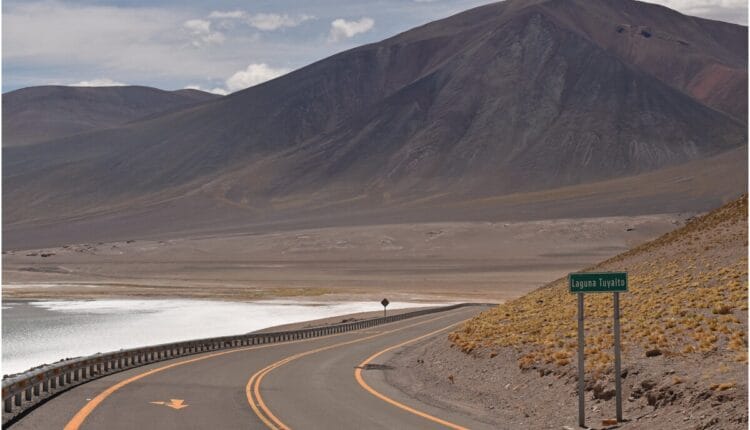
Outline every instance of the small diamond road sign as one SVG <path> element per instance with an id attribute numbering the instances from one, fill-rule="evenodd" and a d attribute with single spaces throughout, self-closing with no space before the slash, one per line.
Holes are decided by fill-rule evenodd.
<path id="1" fill-rule="evenodd" d="M 388 299 L 386 298 L 384 298 L 381 302 L 381 304 L 385 307 L 387 307 L 389 303 Z"/>
<path id="2" fill-rule="evenodd" d="M 603 272 L 601 273 L 573 273 L 569 274 L 569 289 L 570 293 L 602 293 L 627 292 L 627 272 Z"/>

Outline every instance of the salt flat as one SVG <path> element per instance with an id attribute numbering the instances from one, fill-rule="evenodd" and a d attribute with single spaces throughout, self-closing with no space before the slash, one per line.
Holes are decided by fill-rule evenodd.
<path id="1" fill-rule="evenodd" d="M 101 300 L 35 301 L 5 301 L 3 305 L 2 324 L 2 352 L 3 374 L 10 374 L 24 371 L 32 367 L 66 358 L 184 340 L 241 334 L 279 325 L 333 317 L 338 315 L 381 310 L 379 302 L 325 302 L 305 300 L 280 300 L 249 302 L 232 302 L 182 299 L 105 299 Z M 388 306 L 391 310 L 430 305 L 426 303 L 396 302 Z"/>

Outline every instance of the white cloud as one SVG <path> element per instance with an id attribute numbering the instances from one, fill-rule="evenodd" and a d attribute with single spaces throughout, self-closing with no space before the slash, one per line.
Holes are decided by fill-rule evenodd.
<path id="1" fill-rule="evenodd" d="M 245 11 L 237 10 L 235 11 L 213 11 L 209 14 L 209 18 L 216 19 L 235 19 L 242 18 L 246 15 Z"/>
<path id="2" fill-rule="evenodd" d="M 273 68 L 264 63 L 257 63 L 251 64 L 244 70 L 241 70 L 235 73 L 226 80 L 226 85 L 229 92 L 234 92 L 256 85 L 283 75 L 291 71 L 290 69 L 282 68 Z"/>
<path id="3" fill-rule="evenodd" d="M 258 14 L 248 16 L 247 21 L 249 25 L 263 31 L 270 31 L 285 27 L 295 27 L 306 21 L 314 19 L 316 17 L 309 15 L 300 15 L 295 17 L 291 17 L 286 14 L 281 15 L 275 14 L 260 13 Z"/>
<path id="4" fill-rule="evenodd" d="M 234 19 L 241 20 L 248 25 L 262 31 L 272 31 L 282 28 L 295 27 L 309 20 L 315 19 L 314 16 L 305 14 L 294 16 L 286 14 L 267 13 L 249 14 L 245 11 L 238 10 L 234 11 L 214 11 L 209 14 L 209 19 Z"/>
<path id="5" fill-rule="evenodd" d="M 347 21 L 341 18 L 337 19 L 332 22 L 329 37 L 329 41 L 338 41 L 346 38 L 350 38 L 358 34 L 366 32 L 370 30 L 374 27 L 374 20 L 368 17 L 364 17 L 359 20 L 353 21 Z"/>
<path id="6" fill-rule="evenodd" d="M 209 21 L 198 19 L 191 19 L 183 23 L 183 27 L 193 36 L 192 45 L 198 47 L 205 45 L 214 44 L 220 44 L 224 42 L 225 38 L 223 34 L 215 31 L 211 31 L 211 22 Z"/>
<path id="7" fill-rule="evenodd" d="M 120 82 L 107 78 L 102 78 L 100 79 L 95 79 L 87 81 L 83 81 L 73 84 L 69 84 L 69 86 L 80 87 L 97 87 L 120 86 L 124 86 L 128 84 Z"/>
<path id="8" fill-rule="evenodd" d="M 220 95 L 226 95 L 230 93 L 226 90 L 222 88 L 205 89 L 201 87 L 198 85 L 188 85 L 183 88 L 186 89 L 192 89 L 201 91 L 208 92 Z"/>
<path id="9" fill-rule="evenodd" d="M 211 24 L 209 21 L 198 19 L 193 19 L 185 22 L 184 27 L 190 31 L 195 34 L 203 34 L 210 33 L 210 28 Z"/>

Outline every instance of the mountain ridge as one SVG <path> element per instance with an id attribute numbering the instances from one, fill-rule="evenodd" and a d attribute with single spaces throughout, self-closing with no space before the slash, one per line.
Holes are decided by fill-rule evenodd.
<path id="1" fill-rule="evenodd" d="M 513 1 L 484 6 L 425 25 L 379 42 L 345 51 L 265 83 L 216 100 L 109 129 L 57 140 L 35 148 L 13 148 L 4 151 L 5 192 L 17 204 L 4 210 L 7 222 L 17 224 L 91 215 L 105 208 L 199 198 L 246 210 L 248 219 L 267 217 L 280 210 L 343 206 L 359 210 L 448 195 L 457 200 L 536 191 L 637 175 L 714 156 L 746 146 L 747 124 L 679 87 L 703 78 L 710 56 L 700 48 L 727 34 L 748 33 L 745 27 L 690 34 L 680 52 L 663 51 L 657 33 L 619 32 L 622 13 L 648 15 L 648 26 L 661 19 L 672 35 L 699 25 L 725 27 L 638 2 L 551 0 L 547 1 Z M 666 66 L 676 67 L 692 80 L 668 82 L 656 75 Z M 737 50 L 748 42 L 726 42 L 725 64 L 747 55 Z M 659 67 L 642 68 L 628 52 L 646 52 L 643 62 L 661 54 Z M 720 98 L 712 102 L 747 109 L 739 91 L 730 91 L 731 99 Z M 563 26 L 564 18 L 577 12 L 589 25 Z M 689 52 L 695 68 L 686 68 L 683 53 Z M 606 47 L 607 43 L 622 43 L 621 51 Z M 596 44 L 580 27 L 602 40 Z M 747 89 L 747 70 L 739 86 Z M 740 188 L 742 172 L 733 172 Z M 207 222 L 198 213 L 196 223 Z M 567 6 L 565 14 L 554 9 Z"/>
<path id="2" fill-rule="evenodd" d="M 169 91 L 143 86 L 79 87 L 51 85 L 22 88 L 3 94 L 3 147 L 33 144 L 105 128 L 120 126 L 130 122 L 210 100 L 214 100 L 220 96 L 196 90 L 181 90 Z"/>

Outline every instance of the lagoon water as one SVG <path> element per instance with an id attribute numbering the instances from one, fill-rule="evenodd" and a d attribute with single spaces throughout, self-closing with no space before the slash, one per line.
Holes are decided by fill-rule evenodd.
<path id="1" fill-rule="evenodd" d="M 352 313 L 383 310 L 378 302 L 343 302 L 283 301 L 227 302 L 179 299 L 163 300 L 159 299 L 147 300 L 113 299 L 78 301 L 4 301 L 2 313 L 2 374 L 10 374 L 24 371 L 32 367 L 66 358 L 176 341 L 245 333 L 274 326 Z M 388 309 L 434 305 L 421 303 L 392 303 Z"/>

